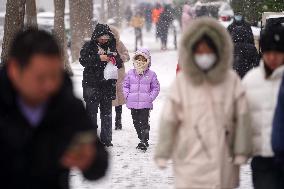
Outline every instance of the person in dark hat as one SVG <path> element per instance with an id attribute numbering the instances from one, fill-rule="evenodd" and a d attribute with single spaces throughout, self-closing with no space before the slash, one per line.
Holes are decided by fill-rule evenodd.
<path id="1" fill-rule="evenodd" d="M 251 163 L 253 183 L 255 189 L 284 189 L 283 180 L 283 169 L 277 163 L 277 155 L 281 154 L 281 150 L 278 151 L 278 144 L 283 145 L 283 137 L 279 139 L 278 124 L 284 124 L 280 121 L 284 114 L 279 111 L 279 107 L 276 111 L 276 117 L 274 122 L 275 126 L 275 130 L 273 136 L 271 135 L 273 126 L 273 118 L 277 104 L 278 94 L 284 73 L 284 27 L 281 25 L 275 25 L 272 27 L 267 27 L 261 32 L 260 41 L 260 46 L 262 54 L 262 59 L 258 67 L 249 71 L 247 75 L 243 78 L 243 83 L 246 89 L 250 110 L 251 119 L 250 123 L 253 130 L 252 141 L 253 139 L 253 158 Z M 271 141 L 273 141 L 274 151 L 273 150 Z"/>
<path id="2" fill-rule="evenodd" d="M 80 63 L 84 68 L 82 86 L 83 84 L 83 95 L 88 113 L 96 127 L 98 127 L 97 123 L 97 119 L 98 107 L 100 107 L 101 128 L 100 139 L 103 144 L 108 147 L 113 146 L 112 141 L 112 100 L 115 100 L 116 96 L 116 80 L 106 80 L 104 76 L 104 71 L 108 62 L 112 62 L 118 69 L 122 67 L 122 61 L 118 52 L 116 48 L 116 42 L 115 38 L 108 25 L 101 24 L 97 24 L 93 33 L 91 40 L 84 44 L 80 53 Z"/>
<path id="3" fill-rule="evenodd" d="M 97 139 L 92 122 L 88 117 L 81 100 L 77 99 L 74 95 L 72 82 L 68 75 L 63 69 L 63 60 L 60 48 L 53 36 L 46 32 L 40 30 L 28 29 L 28 30 L 18 33 L 12 43 L 9 52 L 8 59 L 4 66 L 0 70 L 0 147 L 1 151 L 0 160 L 1 171 L 0 172 L 1 188 L 10 189 L 69 189 L 69 173 L 71 168 L 76 167 L 81 170 L 85 178 L 92 180 L 103 177 L 106 171 L 108 162 L 108 156 L 106 151 L 102 144 Z"/>

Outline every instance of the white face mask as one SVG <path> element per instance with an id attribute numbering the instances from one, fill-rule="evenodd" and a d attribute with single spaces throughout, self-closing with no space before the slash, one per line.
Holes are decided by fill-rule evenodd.
<path id="1" fill-rule="evenodd" d="M 139 75 L 143 74 L 143 72 L 147 70 L 148 66 L 148 62 L 141 61 L 139 60 L 135 60 L 134 62 L 134 66 L 136 71 Z"/>
<path id="2" fill-rule="evenodd" d="M 206 71 L 207 71 L 211 68 L 212 68 L 216 61 L 216 59 L 217 59 L 215 54 L 211 53 L 209 54 L 196 54 L 194 57 L 195 62 L 200 69 Z"/>

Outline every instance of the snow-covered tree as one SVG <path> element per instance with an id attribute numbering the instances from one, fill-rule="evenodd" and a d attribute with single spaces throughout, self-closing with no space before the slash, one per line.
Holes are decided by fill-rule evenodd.
<path id="1" fill-rule="evenodd" d="M 27 27 L 32 27 L 37 28 L 37 13 L 36 0 L 26 0 L 26 23 Z"/>
<path id="2" fill-rule="evenodd" d="M 92 29 L 93 7 L 93 1 L 91 0 L 69 0 L 70 6 L 70 19 L 71 39 L 71 43 L 72 61 L 74 62 L 78 60 L 79 58 L 80 50 L 84 42 L 85 37 L 86 38 L 90 38 L 91 37 Z"/>
<path id="3" fill-rule="evenodd" d="M 63 59 L 64 57 L 64 67 L 71 76 L 73 74 L 72 71 L 68 57 L 67 51 L 67 47 L 65 29 L 65 18 L 64 20 L 65 14 L 65 0 L 54 0 L 54 8 L 55 12 L 54 17 L 54 34 L 57 38 L 59 44 L 61 48 Z"/>
<path id="4" fill-rule="evenodd" d="M 12 41 L 17 32 L 23 29 L 24 25 L 25 7 L 26 0 L 7 0 L 6 7 L 5 23 L 4 28 L 4 35 L 2 47 L 1 62 L 5 63 L 6 60 L 8 55 L 8 51 L 10 47 Z"/>

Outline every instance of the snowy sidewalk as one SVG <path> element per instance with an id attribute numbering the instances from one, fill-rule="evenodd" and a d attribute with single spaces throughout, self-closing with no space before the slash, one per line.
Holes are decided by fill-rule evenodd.
<path id="1" fill-rule="evenodd" d="M 161 86 L 161 92 L 154 104 L 154 108 L 151 113 L 150 126 L 151 124 L 150 139 L 150 146 L 146 153 L 136 150 L 136 147 L 139 141 L 136 135 L 130 112 L 124 105 L 122 117 L 123 131 L 117 131 L 113 130 L 113 141 L 114 147 L 109 149 L 111 156 L 111 166 L 107 176 L 103 179 L 97 182 L 88 182 L 83 179 L 79 172 L 75 171 L 71 174 L 71 185 L 73 189 L 122 189 L 126 188 L 145 189 L 168 189 L 173 188 L 173 179 L 172 170 L 170 165 L 166 170 L 159 170 L 155 165 L 153 161 L 153 157 L 156 143 L 158 138 L 158 129 L 160 115 L 163 110 L 163 103 L 171 84 L 175 77 L 175 73 L 177 60 L 177 52 L 172 50 L 163 52 L 159 52 L 160 44 L 156 42 L 153 34 L 148 33 L 144 35 L 144 42 L 146 47 L 150 48 L 152 55 L 152 65 L 151 69 L 157 73 Z M 78 64 L 76 64 L 71 66 L 73 67 L 75 74 L 74 78 L 75 92 L 82 99 L 82 89 L 81 85 L 83 68 Z M 122 35 L 122 40 L 130 50 L 132 53 L 134 46 L 134 36 L 132 29 L 126 29 Z M 242 178 L 241 189 L 251 189 L 250 169 L 247 165 L 242 172 Z M 132 68 L 132 61 L 126 63 L 126 71 Z M 170 49 L 173 49 L 172 37 L 169 38 Z"/>

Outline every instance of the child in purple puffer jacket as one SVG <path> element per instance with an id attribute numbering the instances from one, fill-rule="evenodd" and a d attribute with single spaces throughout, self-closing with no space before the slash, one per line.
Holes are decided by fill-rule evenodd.
<path id="1" fill-rule="evenodd" d="M 127 75 L 124 81 L 123 88 L 124 96 L 126 100 L 126 105 L 131 111 L 133 122 L 135 128 L 139 139 L 140 139 L 140 142 L 136 148 L 141 150 L 146 151 L 149 146 L 148 142 L 149 138 L 149 134 L 150 126 L 149 124 L 150 110 L 153 109 L 153 102 L 159 94 L 160 90 L 160 85 L 156 73 L 150 70 L 151 63 L 151 59 L 150 52 L 146 49 L 140 49 L 136 51 L 133 59 L 134 69 L 130 70 Z"/>

